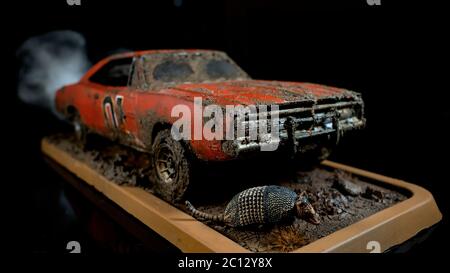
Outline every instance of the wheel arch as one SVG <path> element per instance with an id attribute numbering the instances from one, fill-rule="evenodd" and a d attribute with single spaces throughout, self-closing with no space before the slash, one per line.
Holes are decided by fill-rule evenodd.
<path id="1" fill-rule="evenodd" d="M 73 105 L 68 105 L 65 109 L 65 116 L 69 121 L 73 121 L 73 119 L 77 116 L 75 115 L 79 115 L 79 112 L 77 108 Z"/>

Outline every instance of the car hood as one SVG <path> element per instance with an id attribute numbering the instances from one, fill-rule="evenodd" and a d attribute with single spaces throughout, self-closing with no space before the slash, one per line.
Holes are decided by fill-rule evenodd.
<path id="1" fill-rule="evenodd" d="M 360 100 L 360 96 L 358 93 L 344 89 L 309 83 L 271 81 L 253 80 L 247 80 L 243 81 L 229 81 L 209 83 L 186 83 L 174 86 L 171 88 L 160 91 L 163 93 L 192 98 L 197 97 L 201 97 L 208 103 L 214 103 L 220 105 L 240 104 L 244 105 L 275 104 L 281 104 L 293 102 L 328 100 L 339 101 Z"/>

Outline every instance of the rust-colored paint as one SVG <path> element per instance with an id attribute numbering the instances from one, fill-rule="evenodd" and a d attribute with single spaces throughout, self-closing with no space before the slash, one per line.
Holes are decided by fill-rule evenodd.
<path id="1" fill-rule="evenodd" d="M 187 105 L 191 110 L 193 120 L 194 116 L 193 105 L 194 97 L 202 97 L 204 104 L 214 104 L 224 107 L 228 105 L 237 105 L 282 104 L 303 101 L 318 101 L 322 99 L 332 98 L 336 100 L 360 100 L 358 93 L 338 88 L 308 83 L 285 82 L 256 80 L 249 79 L 201 83 L 184 83 L 153 90 L 139 88 L 130 86 L 122 87 L 115 87 L 98 84 L 90 81 L 90 77 L 106 64 L 112 60 L 129 57 L 137 58 L 153 54 L 164 54 L 214 52 L 205 50 L 152 50 L 118 54 L 105 58 L 91 68 L 78 83 L 66 86 L 56 93 L 56 107 L 61 113 L 66 114 L 68 107 L 74 107 L 78 112 L 84 124 L 92 131 L 104 136 L 112 138 L 119 138 L 123 143 L 142 150 L 150 150 L 152 130 L 154 125 L 160 121 L 170 125 L 179 118 L 171 117 L 171 109 L 175 106 L 181 104 Z M 209 141 L 205 140 L 193 140 L 188 142 L 192 150 L 198 158 L 205 160 L 229 160 L 231 156 L 222 151 L 222 142 L 218 140 Z M 116 112 L 116 120 L 111 121 L 111 110 L 105 101 L 109 97 L 114 104 L 120 99 L 122 107 L 122 120 Z"/>

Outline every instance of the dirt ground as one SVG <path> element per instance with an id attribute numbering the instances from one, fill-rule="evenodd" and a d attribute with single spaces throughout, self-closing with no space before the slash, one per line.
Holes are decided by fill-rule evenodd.
<path id="1" fill-rule="evenodd" d="M 291 224 L 268 226 L 254 226 L 239 228 L 233 228 L 225 226 L 219 223 L 204 222 L 208 225 L 253 252 L 289 252 L 308 244 L 399 202 L 408 197 L 394 190 L 381 187 L 345 172 L 329 169 L 322 166 L 300 171 L 286 171 L 274 163 L 254 166 L 248 165 L 244 162 L 221 164 L 217 166 L 212 165 L 207 168 L 200 167 L 202 173 L 192 178 L 195 183 L 187 194 L 187 198 L 197 209 L 210 213 L 222 213 L 234 194 L 252 186 L 273 184 L 288 187 L 297 192 L 306 191 L 312 204 L 321 217 L 321 224 L 316 226 L 301 220 L 297 219 Z M 69 135 L 59 135 L 48 138 L 51 142 L 92 167 L 113 182 L 141 187 L 147 191 L 152 192 L 151 182 L 147 177 L 151 160 L 149 155 L 106 141 L 98 141 L 93 145 L 83 148 Z M 173 204 L 181 209 L 186 211 L 183 203 Z"/>

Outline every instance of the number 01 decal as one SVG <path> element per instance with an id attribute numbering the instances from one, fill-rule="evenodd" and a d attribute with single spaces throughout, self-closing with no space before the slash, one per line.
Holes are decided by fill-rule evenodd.
<path id="1" fill-rule="evenodd" d="M 124 121 L 123 102 L 123 96 L 117 95 L 115 98 L 115 103 L 113 100 L 110 96 L 106 96 L 103 101 L 103 110 L 105 121 L 106 122 L 108 127 L 112 128 L 117 129 L 122 125 Z"/>

